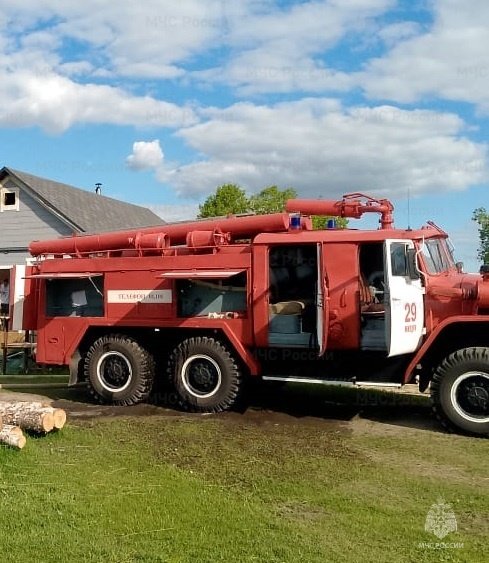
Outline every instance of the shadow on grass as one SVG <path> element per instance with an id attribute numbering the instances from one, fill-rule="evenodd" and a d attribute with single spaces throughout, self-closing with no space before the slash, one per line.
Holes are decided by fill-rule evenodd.
<path id="1" fill-rule="evenodd" d="M 271 382 L 263 382 L 254 386 L 245 405 L 238 409 L 236 415 L 246 420 L 272 420 L 281 416 L 282 423 L 284 415 L 293 419 L 315 419 L 334 422 L 347 422 L 356 417 L 390 425 L 443 432 L 432 415 L 428 396 L 365 388 L 354 388 L 330 386 L 318 386 L 298 384 L 279 384 Z M 130 407 L 116 407 L 98 404 L 84 387 L 58 387 L 35 391 L 53 400 L 56 405 L 71 411 L 91 413 L 95 416 L 134 415 L 140 416 L 157 414 L 171 416 L 183 414 L 179 408 L 177 395 L 171 390 L 159 390 L 152 394 L 147 403 Z"/>
<path id="2" fill-rule="evenodd" d="M 250 408 L 261 410 L 284 413 L 296 418 L 311 417 L 334 421 L 349 421 L 358 416 L 368 420 L 405 427 L 433 430 L 443 432 L 432 415 L 430 401 L 428 396 L 387 391 L 375 389 L 328 386 L 306 386 L 299 384 L 278 385 L 268 382 L 260 386 L 260 393 L 255 394 L 250 404 Z"/>

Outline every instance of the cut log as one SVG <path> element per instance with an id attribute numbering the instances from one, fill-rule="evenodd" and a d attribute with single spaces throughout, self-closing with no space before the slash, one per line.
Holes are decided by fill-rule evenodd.
<path id="1" fill-rule="evenodd" d="M 0 402 L 0 416 L 3 411 L 3 406 L 8 405 L 10 410 L 27 410 L 47 412 L 52 412 L 54 419 L 54 429 L 59 429 L 63 428 L 66 422 L 67 418 L 66 412 L 62 409 L 53 407 L 47 402 L 33 401 L 17 401 L 15 402 Z"/>
<path id="2" fill-rule="evenodd" d="M 4 424 L 18 425 L 21 429 L 39 433 L 47 433 L 54 429 L 54 416 L 52 407 L 44 407 L 39 403 L 21 402 L 0 402 L 0 411 Z"/>
<path id="3" fill-rule="evenodd" d="M 0 443 L 6 444 L 6 445 L 20 449 L 24 447 L 26 443 L 26 439 L 22 431 L 19 427 L 13 425 L 3 424 L 0 430 Z"/>
<path id="4" fill-rule="evenodd" d="M 54 427 L 55 429 L 59 429 L 63 428 L 66 422 L 67 417 L 66 413 L 63 409 L 55 408 L 53 410 L 54 423 Z"/>

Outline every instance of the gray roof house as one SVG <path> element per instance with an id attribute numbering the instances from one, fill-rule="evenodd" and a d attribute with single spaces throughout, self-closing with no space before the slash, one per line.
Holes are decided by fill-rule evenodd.
<path id="1" fill-rule="evenodd" d="M 29 255 L 28 246 L 31 241 L 55 238 L 74 234 L 94 233 L 158 225 L 165 223 L 161 218 L 147 208 L 127 203 L 90 191 L 88 191 L 5 167 L 0 170 L 0 268 L 7 268 L 15 264 L 24 264 Z"/>

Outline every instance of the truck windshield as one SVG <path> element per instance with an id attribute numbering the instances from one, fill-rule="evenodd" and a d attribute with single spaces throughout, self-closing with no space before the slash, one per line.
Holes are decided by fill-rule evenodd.
<path id="1" fill-rule="evenodd" d="M 454 267 L 453 257 L 445 239 L 432 238 L 424 241 L 421 249 L 425 265 L 428 273 L 435 274 L 446 272 Z"/>

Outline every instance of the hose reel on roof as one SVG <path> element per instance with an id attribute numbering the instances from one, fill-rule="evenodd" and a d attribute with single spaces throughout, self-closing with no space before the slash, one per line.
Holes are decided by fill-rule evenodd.
<path id="1" fill-rule="evenodd" d="M 215 247 L 228 244 L 230 240 L 230 233 L 224 233 L 219 229 L 215 229 L 213 230 L 195 230 L 188 233 L 186 237 L 186 245 L 191 248 L 208 247 Z"/>

